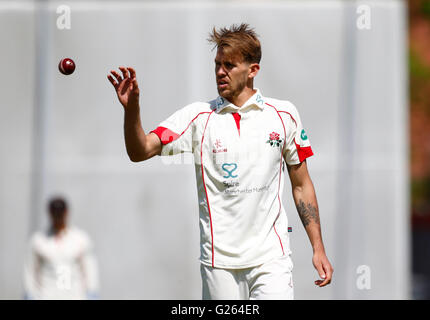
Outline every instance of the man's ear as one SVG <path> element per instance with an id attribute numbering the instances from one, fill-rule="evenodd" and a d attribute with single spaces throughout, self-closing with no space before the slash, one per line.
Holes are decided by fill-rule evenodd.
<path id="1" fill-rule="evenodd" d="M 260 68 L 259 64 L 257 63 L 252 63 L 251 65 L 250 63 L 249 69 L 250 71 L 248 76 L 249 78 L 253 78 L 257 75 Z"/>

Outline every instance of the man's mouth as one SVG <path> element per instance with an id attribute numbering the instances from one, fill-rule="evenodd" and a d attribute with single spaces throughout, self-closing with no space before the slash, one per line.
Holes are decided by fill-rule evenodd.
<path id="1" fill-rule="evenodd" d="M 219 80 L 218 79 L 217 84 L 220 89 L 223 89 L 227 87 L 228 86 L 228 82 L 224 80 Z"/>

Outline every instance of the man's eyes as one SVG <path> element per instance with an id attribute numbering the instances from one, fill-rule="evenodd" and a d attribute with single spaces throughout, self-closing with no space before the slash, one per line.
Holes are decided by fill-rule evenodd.
<path id="1" fill-rule="evenodd" d="M 235 65 L 231 63 L 225 63 L 224 66 L 229 69 L 231 69 L 231 68 L 235 67 Z M 215 65 L 216 67 L 220 67 L 221 65 L 221 63 L 216 62 Z"/>

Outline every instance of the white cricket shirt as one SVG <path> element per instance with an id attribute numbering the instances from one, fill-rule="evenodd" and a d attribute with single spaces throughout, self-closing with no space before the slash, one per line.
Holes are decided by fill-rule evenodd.
<path id="1" fill-rule="evenodd" d="M 86 299 L 94 296 L 98 294 L 98 271 L 96 261 L 92 251 L 92 245 L 89 236 L 83 231 L 75 227 L 68 227 L 59 234 L 55 236 L 49 232 L 38 232 L 33 235 L 30 242 L 29 250 L 24 270 L 24 283 L 27 299 L 56 299 Z"/>
<path id="2" fill-rule="evenodd" d="M 197 102 L 186 106 L 176 112 L 152 131 L 158 135 L 163 145 L 161 155 L 172 155 L 184 152 L 190 152 L 194 154 L 200 218 L 201 251 L 200 259 L 203 264 L 225 268 L 244 268 L 258 265 L 280 256 L 290 253 L 287 216 L 281 201 L 284 181 L 284 169 L 283 158 L 290 165 L 298 164 L 313 154 L 308 137 L 302 126 L 298 112 L 292 103 L 265 97 L 256 88 L 256 93 L 240 108 L 221 97 L 209 102 Z"/>

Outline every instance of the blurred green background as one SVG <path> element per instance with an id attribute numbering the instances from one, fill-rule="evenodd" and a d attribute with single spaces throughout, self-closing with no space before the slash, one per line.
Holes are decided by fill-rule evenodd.
<path id="1" fill-rule="evenodd" d="M 414 299 L 430 299 L 430 170 L 430 0 L 409 0 L 409 57 L 410 113 L 410 158 L 412 221 L 412 250 L 413 254 L 412 267 L 414 278 Z"/>
<path id="2" fill-rule="evenodd" d="M 409 4 L 409 52 L 410 96 L 410 133 L 411 155 L 411 174 L 413 222 L 413 227 L 430 227 L 430 0 L 411 0 Z"/>

